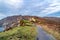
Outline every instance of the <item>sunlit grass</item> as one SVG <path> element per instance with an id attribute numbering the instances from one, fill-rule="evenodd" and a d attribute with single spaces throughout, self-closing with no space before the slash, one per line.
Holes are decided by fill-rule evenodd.
<path id="1" fill-rule="evenodd" d="M 0 40 L 36 40 L 36 36 L 37 32 L 36 31 L 36 27 L 26 26 L 19 26 L 21 27 L 16 27 L 10 30 L 3 32 L 0 33 Z"/>

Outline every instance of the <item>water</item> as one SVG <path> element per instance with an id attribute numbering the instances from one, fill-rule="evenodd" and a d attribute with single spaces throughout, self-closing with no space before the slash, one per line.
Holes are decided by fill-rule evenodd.
<path id="1" fill-rule="evenodd" d="M 0 32 L 4 31 L 4 28 L 0 26 Z"/>

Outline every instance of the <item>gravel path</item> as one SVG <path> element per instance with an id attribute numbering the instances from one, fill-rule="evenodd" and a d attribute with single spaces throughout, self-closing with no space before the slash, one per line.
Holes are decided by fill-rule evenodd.
<path id="1" fill-rule="evenodd" d="M 56 40 L 53 36 L 44 31 L 41 27 L 42 26 L 37 25 L 37 27 L 38 31 L 37 29 L 38 33 L 37 40 Z"/>

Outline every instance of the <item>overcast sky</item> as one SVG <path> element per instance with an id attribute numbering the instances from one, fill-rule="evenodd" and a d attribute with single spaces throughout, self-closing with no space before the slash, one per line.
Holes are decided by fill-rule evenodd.
<path id="1" fill-rule="evenodd" d="M 51 16 L 60 17 L 60 0 L 0 0 L 0 19 L 1 19 L 8 16 L 19 15 L 31 15 L 44 17 L 47 16 Z"/>

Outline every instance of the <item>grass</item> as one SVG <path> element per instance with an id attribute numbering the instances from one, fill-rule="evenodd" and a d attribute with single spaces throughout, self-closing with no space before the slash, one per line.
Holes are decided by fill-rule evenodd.
<path id="1" fill-rule="evenodd" d="M 36 40 L 36 36 L 37 32 L 36 31 L 36 27 L 26 26 L 19 26 L 21 27 L 16 27 L 10 30 L 3 32 L 0 33 L 0 40 Z"/>

